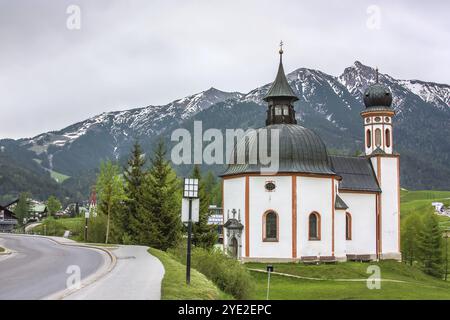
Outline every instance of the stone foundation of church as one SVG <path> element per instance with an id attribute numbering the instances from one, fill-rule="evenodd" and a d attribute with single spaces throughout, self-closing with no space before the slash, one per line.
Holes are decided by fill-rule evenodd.
<path id="1" fill-rule="evenodd" d="M 401 261 L 402 255 L 401 257 L 401 253 L 383 253 L 380 258 L 382 259 L 380 260 L 396 260 Z"/>
<path id="2" fill-rule="evenodd" d="M 276 258 L 256 257 L 243 257 L 240 259 L 242 263 L 248 263 L 252 262 L 257 263 L 302 263 L 301 258 Z M 380 255 L 380 260 L 394 260 L 401 261 L 401 253 L 384 253 Z M 336 256 L 336 262 L 347 262 L 347 257 L 345 256 Z M 375 261 L 377 260 L 377 256 L 374 254 L 370 254 L 370 260 Z"/>

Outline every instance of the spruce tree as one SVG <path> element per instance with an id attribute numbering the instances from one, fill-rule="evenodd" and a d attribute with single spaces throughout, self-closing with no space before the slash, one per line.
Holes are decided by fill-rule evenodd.
<path id="1" fill-rule="evenodd" d="M 420 218 L 417 214 L 412 214 L 405 219 L 403 223 L 401 235 L 402 258 L 404 262 L 413 265 L 414 261 L 418 261 L 418 237 L 421 229 Z"/>
<path id="2" fill-rule="evenodd" d="M 439 222 L 435 214 L 427 213 L 423 219 L 423 226 L 421 231 L 419 234 L 419 240 L 418 244 L 419 254 L 422 270 L 428 274 L 437 277 L 441 277 L 443 272 L 442 267 L 443 260 L 442 253 L 442 230 L 440 229 Z"/>
<path id="3" fill-rule="evenodd" d="M 205 183 L 205 190 L 208 195 L 209 195 L 210 199 L 210 204 L 221 206 L 222 198 L 221 188 L 221 184 L 218 180 L 217 178 L 212 171 L 208 171 L 204 179 Z"/>
<path id="4" fill-rule="evenodd" d="M 214 225 L 208 225 L 210 199 L 211 199 L 210 195 L 207 191 L 207 185 L 202 177 L 200 169 L 198 165 L 195 165 L 193 170 L 192 177 L 199 180 L 199 199 L 200 203 L 199 218 L 199 222 L 193 225 L 193 239 L 192 241 L 195 246 L 201 247 L 207 249 L 212 248 L 217 241 L 218 236 Z"/>
<path id="5" fill-rule="evenodd" d="M 181 190 L 179 181 L 174 171 L 166 159 L 166 150 L 162 139 L 158 144 L 151 161 L 151 166 L 145 178 L 142 193 L 141 206 L 139 206 L 138 215 L 137 231 L 139 242 L 162 250 L 166 250 L 177 245 L 181 237 L 181 218 L 180 214 L 181 200 Z"/>
<path id="6" fill-rule="evenodd" d="M 116 219 L 115 224 L 120 234 L 120 241 L 124 243 L 136 243 L 137 241 L 135 236 L 138 231 L 138 225 L 139 221 L 138 217 L 140 204 L 142 196 L 142 187 L 144 183 L 145 176 L 144 167 L 146 160 L 143 154 L 140 144 L 136 141 L 133 146 L 129 160 L 127 162 L 127 166 L 124 171 L 124 175 L 125 185 L 124 189 L 127 198 L 119 210 Z"/>

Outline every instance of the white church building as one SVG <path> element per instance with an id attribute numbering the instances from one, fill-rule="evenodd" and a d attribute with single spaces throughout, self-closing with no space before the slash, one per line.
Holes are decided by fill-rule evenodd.
<path id="1" fill-rule="evenodd" d="M 364 96 L 365 109 L 361 113 L 366 155 L 357 157 L 329 155 L 322 139 L 313 131 L 297 124 L 293 103 L 298 99 L 288 82 L 284 73 L 282 62 L 283 52 L 280 48 L 280 61 L 277 76 L 264 98 L 268 105 L 266 126 L 259 129 L 279 129 L 279 168 L 276 174 L 266 174 L 260 171 L 263 166 L 249 161 L 248 156 L 257 146 L 256 140 L 245 137 L 237 143 L 232 155 L 235 159 L 235 164 L 230 164 L 222 175 L 223 181 L 224 247 L 226 251 L 244 262 L 251 261 L 335 261 L 358 260 L 400 259 L 400 192 L 399 155 L 394 152 L 392 117 L 396 114 L 391 107 L 392 95 L 389 89 L 377 82 L 366 89 Z M 236 153 L 240 148 L 245 150 L 246 161 L 237 164 Z"/>

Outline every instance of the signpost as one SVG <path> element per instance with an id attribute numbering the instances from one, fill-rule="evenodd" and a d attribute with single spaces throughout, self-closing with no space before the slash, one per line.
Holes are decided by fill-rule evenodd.
<path id="1" fill-rule="evenodd" d="M 188 226 L 187 252 L 186 273 L 186 282 L 189 286 L 190 282 L 190 276 L 191 254 L 191 248 L 192 226 L 194 216 L 198 222 L 199 214 L 198 183 L 198 179 L 186 178 L 184 180 L 183 200 L 182 205 L 182 221 L 187 222 Z M 192 212 L 195 211 L 195 213 Z"/>
<path id="2" fill-rule="evenodd" d="M 88 210 L 86 210 L 85 213 L 85 223 L 84 238 L 85 242 L 87 242 L 88 228 L 88 220 L 90 215 Z"/>
<path id="3" fill-rule="evenodd" d="M 444 232 L 445 244 L 445 271 L 444 280 L 447 281 L 448 273 L 448 239 L 450 236 L 450 229 L 448 229 Z"/>
<path id="4" fill-rule="evenodd" d="M 270 284 L 270 276 L 272 271 L 273 273 L 273 269 L 274 271 L 273 265 L 267 265 L 266 269 L 268 274 L 268 280 L 267 291 L 266 300 L 269 300 Z"/>

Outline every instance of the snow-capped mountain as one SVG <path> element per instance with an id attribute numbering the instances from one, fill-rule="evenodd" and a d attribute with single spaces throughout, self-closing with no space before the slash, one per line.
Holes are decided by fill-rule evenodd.
<path id="1" fill-rule="evenodd" d="M 114 112 L 106 112 L 94 117 L 70 126 L 59 131 L 44 133 L 30 139 L 21 139 L 20 144 L 26 148 L 32 150 L 38 155 L 46 153 L 50 156 L 53 153 L 48 149 L 54 147 L 59 148 L 68 146 L 90 132 L 106 128 L 113 139 L 118 143 L 129 138 L 133 138 L 142 136 L 159 134 L 164 127 L 169 123 L 179 123 L 199 112 L 206 109 L 212 105 L 230 99 L 239 99 L 244 95 L 237 92 L 228 93 L 212 88 L 208 89 L 208 90 L 180 99 L 174 101 L 166 105 L 156 106 L 149 106 L 141 108 Z M 114 148 L 120 148 L 117 144 Z"/>
<path id="2" fill-rule="evenodd" d="M 48 132 L 29 139 L 9 140 L 0 140 L 0 146 L 7 150 L 25 149 L 42 168 L 75 177 L 81 172 L 97 168 L 102 159 L 120 159 L 126 157 L 133 142 L 138 138 L 146 151 L 150 151 L 155 139 L 161 136 L 167 138 L 176 127 L 185 126 L 194 119 L 202 119 L 206 126 L 220 128 L 259 126 L 264 125 L 266 107 L 262 99 L 269 88 L 270 83 L 244 94 L 237 92 L 224 92 L 214 88 L 159 106 L 150 106 L 122 111 L 104 113 L 58 131 Z M 390 87 L 394 97 L 393 108 L 397 112 L 394 129 L 396 148 L 402 155 L 402 183 L 405 187 L 450 188 L 450 138 L 450 85 L 415 80 L 399 80 L 380 72 L 378 81 Z M 362 149 L 362 125 L 359 113 L 363 110 L 362 94 L 367 87 L 375 81 L 376 73 L 373 68 L 356 61 L 353 65 L 347 67 L 341 75 L 333 76 L 318 70 L 300 68 L 287 75 L 288 81 L 300 99 L 296 104 L 297 117 L 300 124 L 315 130 L 319 133 L 333 152 L 354 152 Z"/>

